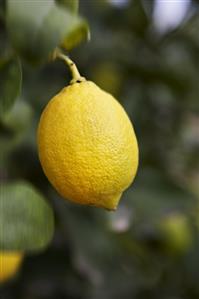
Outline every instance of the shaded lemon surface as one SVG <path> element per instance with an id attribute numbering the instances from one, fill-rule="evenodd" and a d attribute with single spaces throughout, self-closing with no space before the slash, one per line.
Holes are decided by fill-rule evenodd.
<path id="1" fill-rule="evenodd" d="M 24 256 L 23 253 L 19 252 L 8 252 L 0 251 L 0 283 L 4 282 L 15 275 L 15 274 L 19 268 Z"/>
<path id="2" fill-rule="evenodd" d="M 124 190 L 130 185 L 134 178 L 137 170 L 138 162 L 138 149 L 137 142 L 133 127 L 126 113 L 120 104 L 109 94 L 102 90 L 91 81 L 84 81 L 80 83 L 75 83 L 65 88 L 50 101 L 44 110 L 41 117 L 38 129 L 38 141 L 39 157 L 44 171 L 49 180 L 61 196 L 81 204 L 88 204 L 112 210 L 116 209 L 119 200 Z"/>

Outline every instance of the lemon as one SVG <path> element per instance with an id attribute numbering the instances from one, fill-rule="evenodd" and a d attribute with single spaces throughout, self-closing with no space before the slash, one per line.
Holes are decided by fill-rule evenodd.
<path id="1" fill-rule="evenodd" d="M 115 210 L 123 191 L 130 185 L 134 178 L 137 170 L 138 162 L 138 147 L 136 138 L 133 127 L 125 111 L 116 99 L 111 95 L 102 90 L 96 85 L 93 82 L 74 78 L 71 85 L 64 88 L 54 97 L 49 102 L 43 112 L 39 123 L 37 136 L 39 156 L 44 172 L 54 187 L 62 197 L 80 204 L 92 205 L 105 208 L 109 210 Z"/>
<path id="2" fill-rule="evenodd" d="M 174 213 L 176 214 L 172 214 L 168 215 L 161 219 L 159 230 L 162 235 L 165 247 L 169 252 L 178 254 L 183 253 L 184 253 L 191 247 L 192 243 L 193 237 L 190 225 L 188 220 L 186 216 L 182 214 L 178 213 Z"/>
<path id="3" fill-rule="evenodd" d="M 14 276 L 17 271 L 18 270 L 23 258 L 23 253 L 19 252 L 8 252 L 0 251 L 0 283 L 1 283 Z"/>

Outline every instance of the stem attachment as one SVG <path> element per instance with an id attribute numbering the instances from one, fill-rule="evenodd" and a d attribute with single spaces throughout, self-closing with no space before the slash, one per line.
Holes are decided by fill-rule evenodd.
<path id="1" fill-rule="evenodd" d="M 56 48 L 54 52 L 53 53 L 53 60 L 56 60 L 54 59 L 59 58 L 63 60 L 68 66 L 71 72 L 72 76 L 72 81 L 71 79 L 70 84 L 79 83 L 85 81 L 86 81 L 86 79 L 80 75 L 80 74 L 77 68 L 75 63 L 67 56 L 62 53 L 60 49 Z"/>

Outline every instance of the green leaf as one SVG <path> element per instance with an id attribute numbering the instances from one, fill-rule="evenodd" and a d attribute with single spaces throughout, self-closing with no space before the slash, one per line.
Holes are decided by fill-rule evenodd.
<path id="1" fill-rule="evenodd" d="M 79 6 L 79 0 L 56 0 L 57 3 L 61 5 L 65 8 L 69 10 L 73 13 L 77 14 Z"/>
<path id="2" fill-rule="evenodd" d="M 85 22 L 83 19 L 73 14 L 68 10 L 67 10 L 60 5 L 56 5 L 55 1 L 51 0 L 24 1 L 22 0 L 14 1 L 16 0 L 8 0 L 7 11 L 7 26 L 13 45 L 18 52 L 27 60 L 35 63 L 47 60 L 50 54 L 55 48 L 63 43 L 75 30 L 79 30 L 79 25 Z M 83 33 L 79 39 L 78 37 L 78 42 L 85 38 L 84 29 Z"/>
<path id="3" fill-rule="evenodd" d="M 32 108 L 28 102 L 21 99 L 18 99 L 13 106 L 6 114 L 1 116 L 0 123 L 0 147 L 1 151 L 0 160 L 0 165 L 5 159 L 5 157 L 9 155 L 23 140 L 27 133 L 28 128 L 29 129 L 33 119 L 33 112 Z"/>
<path id="4" fill-rule="evenodd" d="M 21 88 L 22 78 L 22 74 L 21 65 L 19 59 L 15 58 L 12 59 L 7 61 L 2 62 L 0 66 L 0 116 L 4 115 L 13 105 L 16 99 L 20 92 Z"/>
<path id="5" fill-rule="evenodd" d="M 65 38 L 62 44 L 60 45 L 64 48 L 69 51 L 75 47 L 79 44 L 84 40 L 90 40 L 90 34 L 88 24 L 85 20 L 79 18 L 79 19 L 74 20 L 73 26 L 71 29 L 71 30 Z"/>
<path id="6" fill-rule="evenodd" d="M 14 183 L 8 183 L 0 185 L 0 225 L 1 229 L 0 234 L 0 246 L 1 250 L 20 250 L 24 251 L 29 250 L 31 251 L 40 250 L 46 247 L 52 239 L 54 226 L 53 213 L 51 209 L 40 193 L 28 183 L 24 182 L 16 182 Z"/>
<path id="7" fill-rule="evenodd" d="M 33 117 L 33 110 L 29 103 L 24 100 L 20 99 L 18 99 L 10 110 L 6 114 L 2 116 L 1 121 L 3 125 L 9 129 L 13 130 L 13 132 L 21 132 L 27 129 L 31 122 Z"/>

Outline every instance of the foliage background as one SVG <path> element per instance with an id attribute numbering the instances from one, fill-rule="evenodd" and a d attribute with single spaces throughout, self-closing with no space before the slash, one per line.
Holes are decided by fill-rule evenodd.
<path id="1" fill-rule="evenodd" d="M 23 73 L 22 90 L 16 101 L 8 112 L 1 113 L 0 133 L 1 165 L 0 177 L 2 186 L 7 182 L 14 182 L 22 179 L 32 184 L 46 199 L 52 207 L 55 215 L 55 232 L 52 242 L 44 251 L 35 252 L 27 251 L 25 260 L 20 271 L 15 278 L 0 287 L 0 294 L 2 299 L 60 299 L 65 298 L 76 299 L 110 299 L 114 298 L 137 299 L 199 299 L 199 293 L 199 75 L 199 1 L 191 2 L 185 18 L 179 27 L 161 34 L 153 26 L 153 0 L 129 0 L 125 6 L 119 7 L 104 0 L 81 0 L 79 13 L 88 21 L 91 32 L 91 41 L 74 48 L 70 54 L 77 64 L 82 74 L 96 83 L 119 99 L 133 121 L 138 138 L 140 149 L 140 166 L 135 182 L 125 193 L 117 211 L 112 213 L 90 207 L 77 206 L 61 199 L 49 184 L 42 171 L 38 159 L 35 135 L 40 114 L 50 98 L 69 82 L 71 76 L 64 64 L 60 61 L 37 64 L 28 52 L 19 51 Z M 1 103 L 4 97 L 5 85 L 9 92 L 14 90 L 20 75 L 13 71 L 7 80 L 7 72 L 4 67 L 10 52 L 10 43 L 4 16 L 6 12 L 6 2 L 1 0 L 0 39 L 1 44 L 0 83 Z M 36 54 L 40 46 L 40 43 L 33 45 Z"/>

